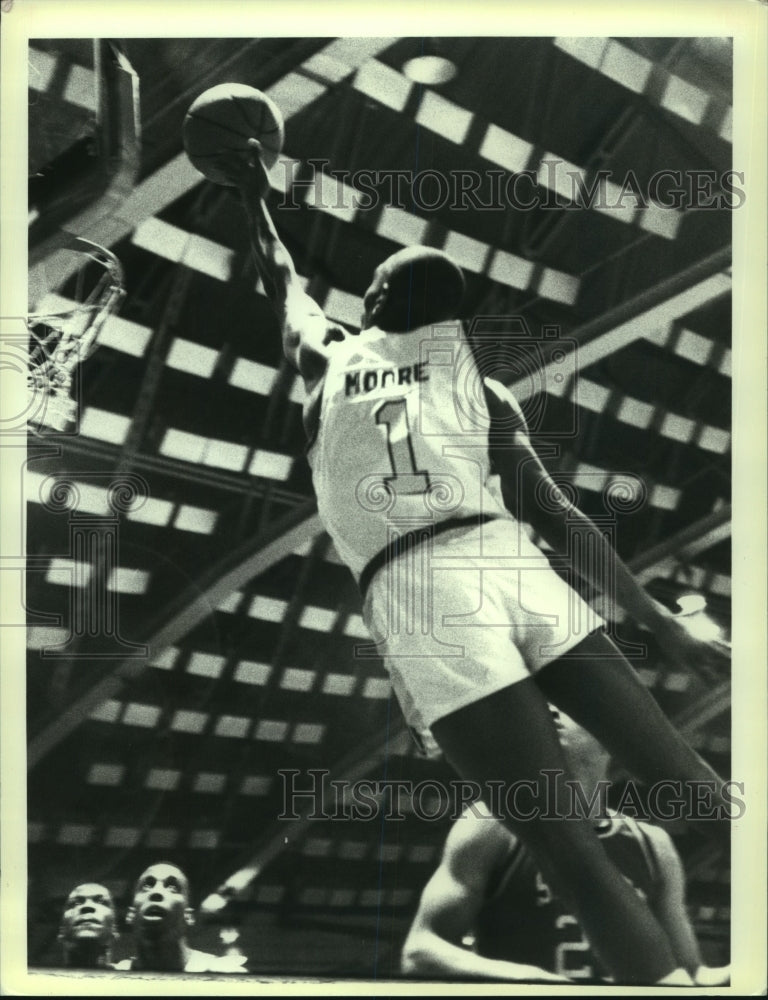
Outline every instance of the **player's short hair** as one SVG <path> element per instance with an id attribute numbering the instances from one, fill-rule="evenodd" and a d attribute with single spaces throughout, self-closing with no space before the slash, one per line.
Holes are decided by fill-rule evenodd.
<path id="1" fill-rule="evenodd" d="M 388 332 L 397 333 L 406 332 L 434 323 L 456 318 L 465 292 L 465 279 L 462 271 L 448 255 L 437 249 L 419 247 L 406 254 L 401 252 L 393 256 L 391 266 L 387 260 L 382 267 L 387 271 L 388 289 L 386 299 L 376 317 L 376 326 Z"/>

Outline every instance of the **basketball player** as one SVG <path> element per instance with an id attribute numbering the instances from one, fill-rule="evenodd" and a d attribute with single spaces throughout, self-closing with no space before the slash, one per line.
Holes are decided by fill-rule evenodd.
<path id="1" fill-rule="evenodd" d="M 727 803 L 719 793 L 721 781 L 678 735 L 609 638 L 598 630 L 580 635 L 577 625 L 591 614 L 520 528 L 519 511 L 556 548 L 561 546 L 568 521 L 575 520 L 598 548 L 600 566 L 609 559 L 618 603 L 655 634 L 669 656 L 692 666 L 713 660 L 714 650 L 689 636 L 676 620 L 643 592 L 595 526 L 563 499 L 539 508 L 540 490 L 558 493 L 530 445 L 520 407 L 501 383 L 480 378 L 457 320 L 465 283 L 460 268 L 442 251 L 420 247 L 403 249 L 379 265 L 366 292 L 359 336 L 331 323 L 302 288 L 290 256 L 278 236 L 264 200 L 269 182 L 254 139 L 250 155 L 222 153 L 218 164 L 243 197 L 257 270 L 281 322 L 284 354 L 304 380 L 307 401 L 303 410 L 315 491 L 323 523 L 364 594 L 363 616 L 387 667 L 406 719 L 415 730 L 429 729 L 459 775 L 487 787 L 540 780 L 542 769 L 567 769 L 546 702 L 553 701 L 598 737 L 612 755 L 641 780 L 712 781 L 727 836 Z M 691 982 L 677 961 L 656 918 L 610 862 L 590 822 L 518 821 L 509 813 L 503 820 L 532 850 L 574 908 L 594 949 L 618 982 Z M 442 336 L 451 364 L 423 356 L 422 345 Z M 476 414 L 469 433 L 461 418 L 467 412 Z M 506 430 L 500 443 L 488 423 Z M 488 556 L 502 561 L 493 569 Z"/>
<path id="2" fill-rule="evenodd" d="M 438 978 L 453 977 L 518 981 L 572 981 L 595 984 L 603 981 L 604 971 L 583 935 L 576 918 L 545 879 L 526 846 L 495 819 L 481 801 L 467 807 L 449 833 L 440 865 L 425 887 L 402 953 L 403 972 L 410 976 Z M 727 985 L 730 970 L 702 967 L 700 951 L 685 908 L 685 881 L 680 859 L 668 834 L 658 827 L 607 810 L 598 793 L 595 814 L 590 816 L 604 849 L 638 893 L 642 893 L 667 936 L 668 943 L 679 966 L 687 970 L 697 985 Z M 606 779 L 608 755 L 591 736 L 560 712 L 554 712 L 564 752 L 588 802 Z M 566 788 L 560 786 L 560 794 L 566 799 Z M 462 944 L 470 938 L 473 947 Z M 563 800 L 564 811 L 571 807 Z"/>
<path id="3" fill-rule="evenodd" d="M 62 916 L 58 937 L 63 949 L 63 962 L 65 967 L 85 969 L 112 968 L 112 948 L 118 938 L 115 907 L 110 891 L 103 885 L 96 883 L 83 883 L 73 888 L 67 899 Z"/>
<path id="4" fill-rule="evenodd" d="M 217 956 L 191 948 L 187 941 L 187 932 L 195 923 L 194 911 L 189 904 L 189 885 L 185 874 L 175 865 L 162 862 L 148 867 L 137 881 L 132 904 L 126 915 L 126 923 L 133 928 L 136 950 L 136 955 L 113 966 L 119 970 L 202 973 L 207 972 L 244 972 L 245 956 Z"/>

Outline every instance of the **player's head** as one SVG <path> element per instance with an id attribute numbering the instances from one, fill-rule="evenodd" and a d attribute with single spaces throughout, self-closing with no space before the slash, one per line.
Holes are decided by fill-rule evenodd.
<path id="1" fill-rule="evenodd" d="M 109 890 L 99 883 L 83 883 L 74 887 L 67 897 L 62 915 L 58 936 L 64 951 L 64 960 L 67 965 L 94 966 L 102 965 L 109 961 L 112 947 L 117 938 L 115 905 Z"/>
<path id="2" fill-rule="evenodd" d="M 392 333 L 406 332 L 431 324 L 456 318 L 464 294 L 465 284 L 463 272 L 446 253 L 437 249 L 418 246 L 405 248 L 391 256 L 376 268 L 372 281 L 364 296 L 364 310 L 361 323 L 363 329 L 375 326 Z"/>
<path id="3" fill-rule="evenodd" d="M 126 922 L 133 927 L 135 935 L 144 941 L 157 943 L 185 939 L 187 928 L 194 924 L 194 913 L 189 904 L 189 885 L 186 875 L 177 866 L 164 862 L 159 862 L 148 867 L 138 879 L 134 890 L 133 903 L 126 915 Z"/>

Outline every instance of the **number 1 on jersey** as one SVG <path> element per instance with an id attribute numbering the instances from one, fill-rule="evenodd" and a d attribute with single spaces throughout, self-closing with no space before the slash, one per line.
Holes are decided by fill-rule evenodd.
<path id="1" fill-rule="evenodd" d="M 407 403 L 404 397 L 386 401 L 375 412 L 376 424 L 386 426 L 387 446 L 393 475 L 386 477 L 385 481 L 392 484 L 396 494 L 417 494 L 425 492 L 429 488 L 430 482 L 427 471 L 417 470 L 408 418 Z"/>

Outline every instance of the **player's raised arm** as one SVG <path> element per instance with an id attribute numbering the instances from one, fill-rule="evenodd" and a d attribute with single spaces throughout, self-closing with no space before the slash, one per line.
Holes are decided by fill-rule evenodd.
<path id="1" fill-rule="evenodd" d="M 486 958 L 462 946 L 462 938 L 471 932 L 484 903 L 491 876 L 506 854 L 508 834 L 488 813 L 484 811 L 479 817 L 466 814 L 453 825 L 447 839 L 441 863 L 423 891 L 418 910 L 404 945 L 402 955 L 402 970 L 405 975 L 423 978 L 459 977 L 526 982 L 566 982 L 570 981 L 533 965 Z"/>
<path id="2" fill-rule="evenodd" d="M 610 564 L 614 593 L 606 595 L 638 622 L 654 633 L 666 655 L 674 662 L 688 665 L 692 670 L 710 676 L 720 671 L 727 662 L 727 657 L 717 646 L 694 638 L 668 610 L 651 598 L 639 584 L 605 537 L 604 533 L 559 490 L 531 445 L 522 409 L 507 388 L 499 382 L 488 377 L 485 381 L 487 401 L 493 424 L 512 430 L 501 435 L 491 435 L 491 455 L 494 467 L 500 477 L 505 505 L 515 516 L 529 522 L 558 553 L 568 552 L 568 533 L 575 528 L 594 544 L 598 557 L 573 567 L 588 582 L 602 591 L 605 584 L 602 567 Z M 545 494 L 550 501 L 545 508 L 538 499 Z"/>
<path id="3" fill-rule="evenodd" d="M 326 365 L 326 348 L 331 341 L 343 339 L 343 331 L 328 322 L 320 306 L 304 291 L 290 254 L 279 237 L 265 200 L 269 185 L 268 175 L 261 159 L 259 142 L 253 138 L 249 143 L 252 151 L 250 156 L 240 153 L 223 153 L 219 160 L 220 167 L 232 180 L 240 191 L 248 222 L 253 258 L 264 288 L 281 322 L 284 354 L 289 362 L 298 370 L 310 389 L 323 375 Z"/>

